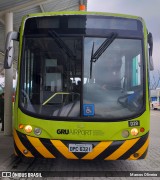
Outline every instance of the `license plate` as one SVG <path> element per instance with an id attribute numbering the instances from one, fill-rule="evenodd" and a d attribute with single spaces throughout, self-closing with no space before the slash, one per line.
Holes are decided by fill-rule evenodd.
<path id="1" fill-rule="evenodd" d="M 69 152 L 91 152 L 92 150 L 92 144 L 69 144 Z"/>

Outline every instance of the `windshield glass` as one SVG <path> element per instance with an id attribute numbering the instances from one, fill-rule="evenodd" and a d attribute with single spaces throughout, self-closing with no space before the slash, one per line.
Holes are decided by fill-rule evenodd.
<path id="1" fill-rule="evenodd" d="M 45 115 L 45 117 L 51 117 L 55 116 L 60 117 L 62 116 L 67 117 L 78 117 L 80 114 L 80 106 L 81 86 L 82 48 L 82 40 L 77 37 L 62 37 L 54 36 L 54 32 L 50 32 L 51 34 L 46 37 L 36 37 L 38 38 L 27 37 L 25 40 L 25 48 L 22 63 L 21 89 L 20 94 L 21 94 L 20 99 L 21 107 L 29 112 L 33 113 L 36 115 Z"/>
<path id="2" fill-rule="evenodd" d="M 37 36 L 37 37 L 29 35 L 24 38 L 24 50 L 21 68 L 20 104 L 21 109 L 26 112 L 34 114 L 36 116 L 53 119 L 63 118 L 62 119 L 72 118 L 77 119 L 82 118 L 92 120 L 110 120 L 123 118 L 128 118 L 136 115 L 142 111 L 144 106 L 143 87 L 143 78 L 142 49 L 141 40 L 133 39 L 119 39 L 115 37 L 109 45 L 107 42 L 107 47 L 101 45 L 108 39 L 104 38 L 85 37 L 85 38 L 80 37 L 60 36 L 53 31 L 49 31 L 48 35 L 43 37 Z M 102 50 L 98 55 L 96 60 L 91 59 L 102 46 Z"/>
<path id="3" fill-rule="evenodd" d="M 84 63 L 83 98 L 83 115 L 89 118 L 107 118 L 105 119 L 113 118 L 127 118 L 141 112 L 143 107 L 143 80 L 142 76 L 143 72 L 142 57 L 142 53 L 141 40 L 129 39 L 115 39 L 101 55 L 96 61 L 92 61 L 92 57 L 97 50 L 106 39 L 107 38 L 85 38 L 84 45 Z"/>

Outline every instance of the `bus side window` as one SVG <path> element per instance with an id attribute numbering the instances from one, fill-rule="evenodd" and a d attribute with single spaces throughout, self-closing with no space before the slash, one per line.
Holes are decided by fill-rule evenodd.
<path id="1" fill-rule="evenodd" d="M 141 73 L 140 58 L 140 54 L 136 56 L 132 59 L 132 87 L 138 86 L 141 85 Z"/>

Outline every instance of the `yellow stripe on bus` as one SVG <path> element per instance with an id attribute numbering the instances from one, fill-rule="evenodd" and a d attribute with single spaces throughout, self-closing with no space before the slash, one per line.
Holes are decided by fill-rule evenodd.
<path id="1" fill-rule="evenodd" d="M 17 147 L 21 152 L 23 154 L 27 157 L 34 157 L 31 153 L 29 150 L 27 154 L 24 154 L 23 151 L 26 150 L 28 149 L 23 145 L 18 136 L 15 130 L 14 129 L 13 134 L 15 142 L 15 143 Z"/>
<path id="2" fill-rule="evenodd" d="M 103 160 L 116 160 L 131 148 L 140 138 L 138 138 L 131 140 L 127 140 L 115 151 L 109 156 Z"/>
<path id="3" fill-rule="evenodd" d="M 95 158 L 101 153 L 108 147 L 109 147 L 112 142 L 112 141 L 108 142 L 100 142 L 93 150 L 93 151 L 84 156 L 82 159 L 94 159 Z"/>
<path id="4" fill-rule="evenodd" d="M 38 138 L 33 137 L 29 136 L 27 136 L 27 137 L 30 142 L 39 153 L 46 158 L 55 158 L 55 156 L 53 156 L 41 142 Z"/>
<path id="5" fill-rule="evenodd" d="M 139 157 L 144 154 L 144 153 L 147 149 L 149 144 L 149 136 L 144 144 L 136 153 L 140 155 L 140 156 L 137 157 L 135 157 L 132 155 L 127 159 L 129 160 L 135 160 L 139 158 Z"/>
<path id="6" fill-rule="evenodd" d="M 69 152 L 68 148 L 59 140 L 50 140 L 52 144 L 56 147 L 59 152 L 68 159 L 79 159 L 71 152 Z"/>

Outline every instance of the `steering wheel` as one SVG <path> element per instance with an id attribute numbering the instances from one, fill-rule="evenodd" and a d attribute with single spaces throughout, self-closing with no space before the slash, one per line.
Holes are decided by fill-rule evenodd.
<path id="1" fill-rule="evenodd" d="M 123 107 L 127 108 L 131 111 L 135 111 L 139 110 L 142 104 L 143 95 L 142 91 L 138 91 L 136 92 L 132 93 L 134 94 L 129 94 L 119 97 L 117 101 L 119 101 L 117 102 L 123 106 Z"/>

